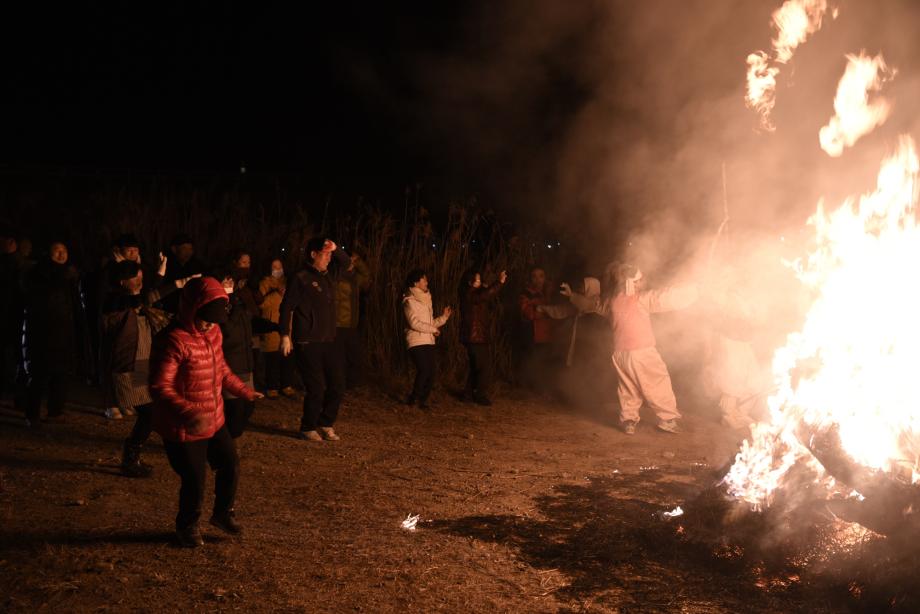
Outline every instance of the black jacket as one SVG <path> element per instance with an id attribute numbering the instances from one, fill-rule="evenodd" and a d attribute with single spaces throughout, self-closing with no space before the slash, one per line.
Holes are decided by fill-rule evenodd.
<path id="1" fill-rule="evenodd" d="M 26 283 L 23 346 L 23 357 L 27 373 L 77 373 L 91 375 L 93 363 L 90 352 L 87 325 L 79 290 L 78 274 L 72 267 L 47 260 L 36 265 L 28 277 Z"/>
<path id="2" fill-rule="evenodd" d="M 334 340 L 336 331 L 335 302 L 335 274 L 328 270 L 321 273 L 309 265 L 304 269 L 290 277 L 280 308 L 280 325 L 282 335 L 290 335 L 294 343 L 304 343 L 327 342 Z M 343 249 L 339 248 L 334 252 L 333 257 L 338 265 L 337 270 L 342 271 L 346 270 L 349 264 L 349 257 Z"/>
<path id="3" fill-rule="evenodd" d="M 251 316 L 244 302 L 238 294 L 229 294 L 229 308 L 228 321 L 220 325 L 223 336 L 222 347 L 225 360 L 233 373 L 239 375 L 254 372 Z"/>

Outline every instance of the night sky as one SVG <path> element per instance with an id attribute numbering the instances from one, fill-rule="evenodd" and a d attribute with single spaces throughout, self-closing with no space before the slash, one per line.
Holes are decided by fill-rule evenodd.
<path id="1" fill-rule="evenodd" d="M 729 190 L 737 214 L 742 202 L 760 224 L 774 225 L 778 210 L 798 225 L 822 194 L 863 189 L 896 131 L 914 123 L 907 103 L 901 103 L 889 124 L 840 161 L 827 160 L 817 148 L 816 130 L 827 120 L 846 52 L 883 50 L 899 71 L 900 101 L 910 99 L 917 37 L 901 31 L 918 13 L 910 0 L 887 0 L 874 4 L 840 0 L 840 16 L 801 47 L 779 82 L 775 135 L 758 133 L 756 116 L 744 107 L 744 57 L 771 44 L 770 13 L 782 3 L 757 0 L 659 0 L 469 2 L 340 2 L 291 6 L 178 3 L 74 3 L 52 9 L 31 4 L 5 9 L 0 22 L 0 63 L 6 91 L 0 100 L 0 163 L 15 166 L 61 166 L 97 169 L 236 172 L 243 161 L 251 173 L 283 171 L 299 174 L 321 191 L 374 195 L 400 200 L 405 186 L 422 184 L 430 201 L 476 196 L 487 206 L 557 224 L 578 224 L 604 233 L 610 225 L 640 226 L 657 223 L 663 213 L 700 222 L 706 228 L 719 225 L 722 163 L 728 167 Z"/>

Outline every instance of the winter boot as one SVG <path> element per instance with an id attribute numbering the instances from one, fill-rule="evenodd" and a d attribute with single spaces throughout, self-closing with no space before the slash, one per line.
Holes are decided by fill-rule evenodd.
<path id="1" fill-rule="evenodd" d="M 124 446 L 123 456 L 121 468 L 123 473 L 126 477 L 139 478 L 144 478 L 149 477 L 152 473 L 153 467 L 141 461 L 140 456 L 142 450 L 142 446 L 126 442 Z"/>

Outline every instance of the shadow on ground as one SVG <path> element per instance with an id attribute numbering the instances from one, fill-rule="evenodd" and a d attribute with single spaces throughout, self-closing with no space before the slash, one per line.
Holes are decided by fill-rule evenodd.
<path id="1" fill-rule="evenodd" d="M 438 531 L 501 545 L 513 549 L 521 560 L 540 572 L 559 572 L 566 579 L 553 589 L 561 601 L 603 603 L 628 610 L 667 611 L 675 607 L 730 608 L 742 607 L 754 587 L 746 562 L 721 560 L 712 555 L 712 551 L 686 541 L 679 519 L 666 519 L 661 513 L 699 495 L 700 485 L 671 481 L 657 470 L 593 479 L 583 484 L 563 484 L 555 487 L 553 493 L 536 499 L 537 518 L 508 515 L 482 515 L 432 522 L 429 526 Z M 779 606 L 767 595 L 757 595 L 766 611 Z"/>

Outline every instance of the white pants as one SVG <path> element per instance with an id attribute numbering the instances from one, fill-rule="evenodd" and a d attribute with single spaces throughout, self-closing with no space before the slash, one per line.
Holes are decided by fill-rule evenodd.
<path id="1" fill-rule="evenodd" d="M 645 401 L 661 421 L 673 420 L 681 418 L 673 391 L 669 374 L 666 365 L 655 347 L 637 350 L 613 352 L 612 361 L 618 376 L 618 387 L 617 391 L 621 408 L 620 421 L 639 421 L 640 417 L 639 409 Z"/>

